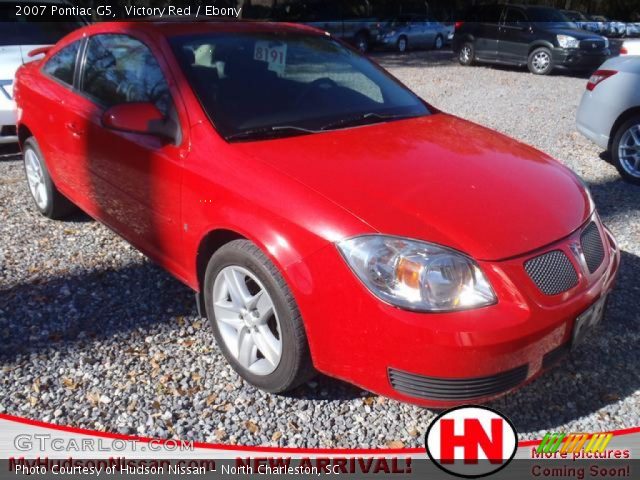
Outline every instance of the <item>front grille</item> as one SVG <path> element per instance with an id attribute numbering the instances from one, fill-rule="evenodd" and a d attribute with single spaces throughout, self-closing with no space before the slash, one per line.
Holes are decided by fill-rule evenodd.
<path id="1" fill-rule="evenodd" d="M 556 295 L 569 290 L 578 284 L 578 276 L 571 262 L 564 252 L 559 250 L 555 250 L 529 260 L 525 264 L 525 269 L 528 275 L 542 292 L 547 295 Z"/>
<path id="2" fill-rule="evenodd" d="M 591 39 L 587 40 L 582 40 L 580 43 L 580 49 L 591 51 L 595 51 L 600 50 L 605 48 L 605 41 L 601 39 Z"/>
<path id="3" fill-rule="evenodd" d="M 581 234 L 581 245 L 587 266 L 590 273 L 594 273 L 603 262 L 605 253 L 603 244 L 597 225 L 592 221 Z"/>
<path id="4" fill-rule="evenodd" d="M 461 401 L 496 395 L 510 390 L 525 381 L 528 373 L 528 365 L 523 365 L 517 368 L 486 377 L 466 378 L 444 378 L 428 377 L 401 371 L 389 367 L 388 374 L 389 380 L 393 388 L 399 392 L 412 397 L 431 400 L 450 400 Z"/>
<path id="5" fill-rule="evenodd" d="M 545 369 L 549 368 L 554 365 L 569 353 L 570 347 L 568 343 L 566 343 L 550 351 L 543 356 L 542 364 L 542 368 Z"/>

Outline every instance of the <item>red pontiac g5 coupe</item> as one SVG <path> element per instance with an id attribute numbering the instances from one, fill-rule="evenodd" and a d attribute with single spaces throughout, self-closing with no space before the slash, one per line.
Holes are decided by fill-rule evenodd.
<path id="1" fill-rule="evenodd" d="M 293 389 L 319 371 L 400 400 L 436 407 L 488 400 L 515 388 L 546 369 L 600 320 L 619 265 L 619 252 L 612 236 L 599 219 L 587 189 L 573 173 L 543 153 L 487 129 L 436 110 L 371 61 L 324 33 L 307 27 L 279 23 L 103 23 L 80 29 L 49 50 L 44 58 L 20 68 L 14 93 L 19 107 L 19 138 L 23 149 L 28 185 L 40 213 L 60 219 L 77 207 L 110 227 L 197 292 L 199 310 L 211 320 L 219 347 L 235 370 L 251 384 L 273 393 Z"/>

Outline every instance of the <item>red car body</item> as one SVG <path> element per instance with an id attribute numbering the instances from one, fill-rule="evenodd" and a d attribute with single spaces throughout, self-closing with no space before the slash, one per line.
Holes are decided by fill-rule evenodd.
<path id="1" fill-rule="evenodd" d="M 599 220 L 586 189 L 570 171 L 545 154 L 495 132 L 444 113 L 418 118 L 267 141 L 229 143 L 218 134 L 192 91 L 167 42 L 167 36 L 215 29 L 230 31 L 309 28 L 279 24 L 173 24 L 119 23 L 94 25 L 75 32 L 55 46 L 42 61 L 34 62 L 19 69 L 16 86 L 21 141 L 30 135 L 37 137 L 53 181 L 61 192 L 90 215 L 104 223 L 197 292 L 201 289 L 205 262 L 214 250 L 233 238 L 249 238 L 273 261 L 287 282 L 301 310 L 314 364 L 319 371 L 395 399 L 436 407 L 489 400 L 539 375 L 570 343 L 575 319 L 611 289 L 619 264 L 619 253 L 612 237 Z M 42 62 L 76 39 L 106 32 L 124 33 L 142 41 L 151 49 L 169 82 L 183 134 L 179 145 L 165 144 L 155 137 L 106 129 L 102 123 L 103 109 L 42 73 Z M 456 313 L 418 313 L 388 305 L 369 292 L 343 259 L 334 242 L 366 233 L 381 233 L 429 241 L 456 249 L 474 258 L 489 279 L 498 300 L 494 305 Z M 523 268 L 526 261 L 556 249 L 565 253 L 578 273 L 578 285 L 558 295 L 544 295 Z M 604 246 L 604 260 L 592 274 L 580 262 L 573 247 L 589 222 L 594 222 Z M 466 396 L 450 386 L 466 384 L 481 386 Z M 424 385 L 435 391 L 436 395 L 423 394 Z"/>

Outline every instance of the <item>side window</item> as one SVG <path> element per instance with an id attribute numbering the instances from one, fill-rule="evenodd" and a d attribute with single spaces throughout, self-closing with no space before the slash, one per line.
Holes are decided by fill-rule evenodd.
<path id="1" fill-rule="evenodd" d="M 171 99 L 168 85 L 159 65 L 149 48 L 141 42 L 127 35 L 105 34 L 90 37 L 87 49 L 87 54 L 82 81 L 82 90 L 87 94 L 108 107 L 123 103 L 140 102 L 150 102 L 155 104 L 161 112 L 167 115 L 171 106 Z"/>
<path id="2" fill-rule="evenodd" d="M 504 23 L 510 25 L 518 26 L 522 26 L 526 24 L 527 20 L 525 15 L 522 11 L 512 8 L 507 9 Z"/>
<path id="3" fill-rule="evenodd" d="M 47 74 L 69 85 L 73 85 L 73 79 L 77 56 L 80 44 L 80 41 L 76 41 L 62 49 L 50 58 L 43 67 L 43 71 Z"/>
<path id="4" fill-rule="evenodd" d="M 491 5 L 484 7 L 479 10 L 479 16 L 478 21 L 482 23 L 497 24 L 500 22 L 500 18 L 502 13 L 502 7 L 495 5 Z"/>

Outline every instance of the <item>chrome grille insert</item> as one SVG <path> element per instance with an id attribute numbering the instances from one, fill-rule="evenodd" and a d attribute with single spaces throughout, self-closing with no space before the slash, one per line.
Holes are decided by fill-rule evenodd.
<path id="1" fill-rule="evenodd" d="M 556 295 L 569 290 L 578 284 L 578 276 L 573 265 L 565 253 L 559 250 L 555 250 L 529 260 L 525 264 L 525 269 L 528 275 L 543 293 L 547 295 Z"/>
<path id="2" fill-rule="evenodd" d="M 605 254 L 603 243 L 597 226 L 595 222 L 591 222 L 584 230 L 581 235 L 581 245 L 587 266 L 590 273 L 594 273 L 603 262 Z"/>

